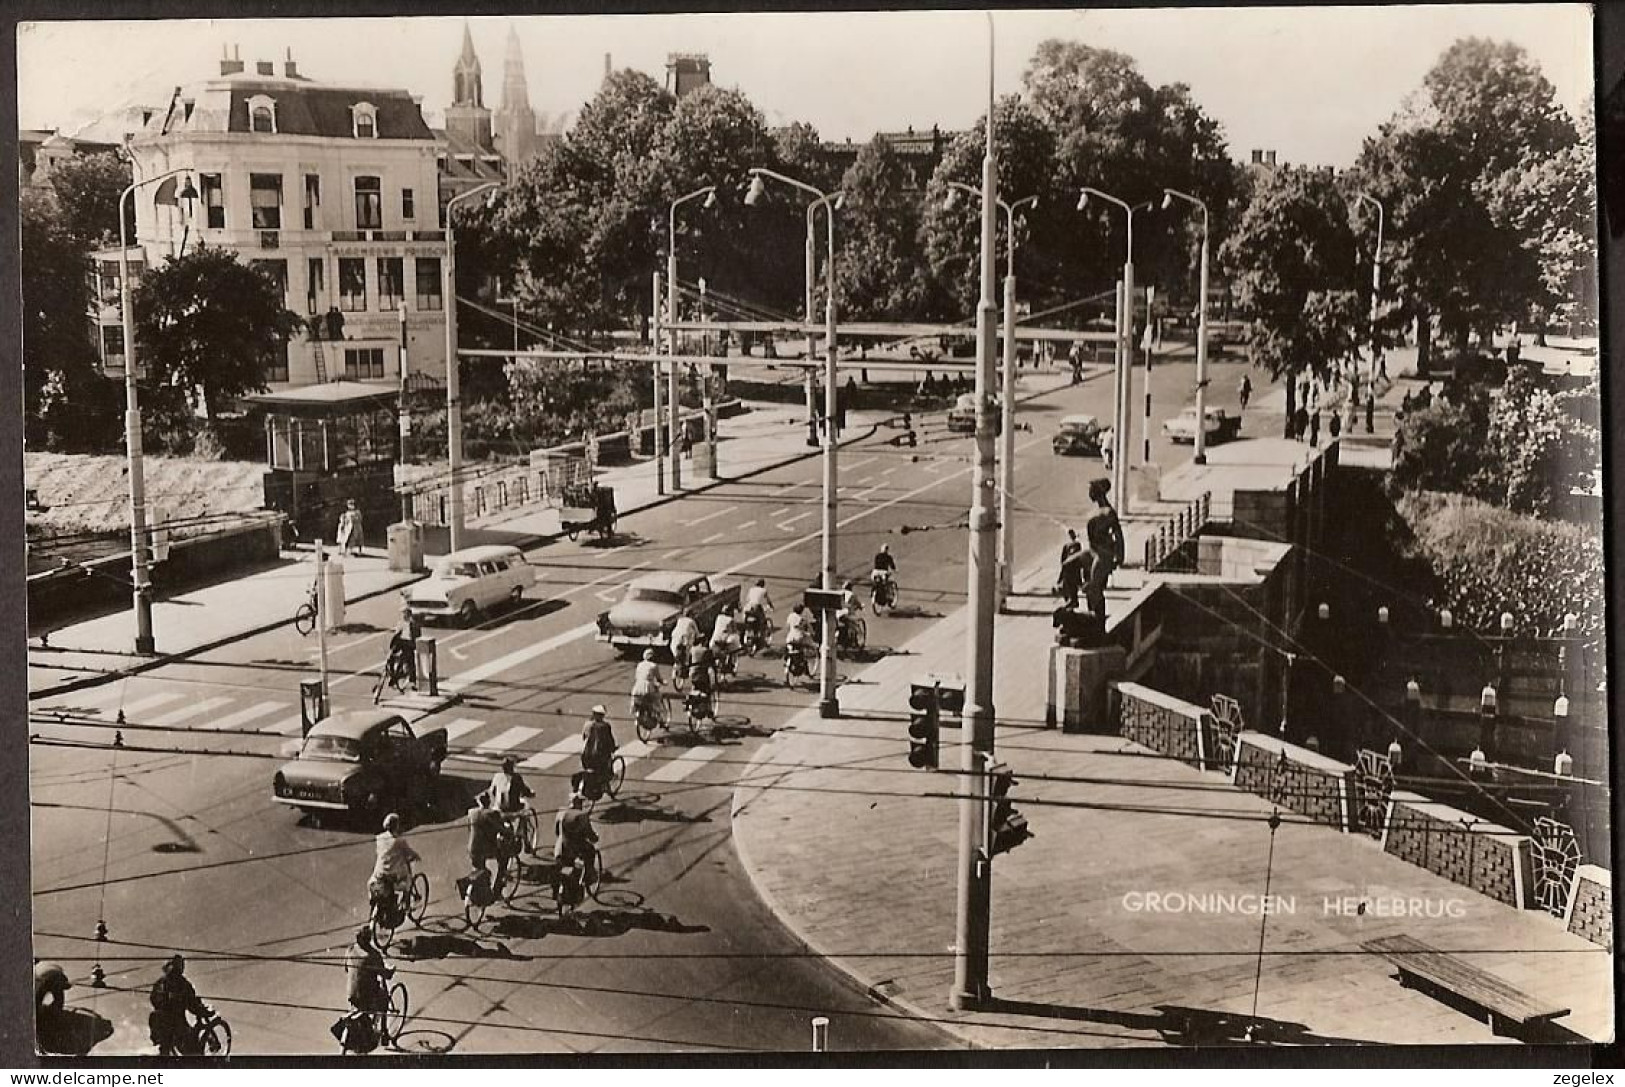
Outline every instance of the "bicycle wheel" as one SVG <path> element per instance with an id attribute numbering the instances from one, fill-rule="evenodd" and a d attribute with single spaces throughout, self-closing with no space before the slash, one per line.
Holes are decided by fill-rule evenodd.
<path id="1" fill-rule="evenodd" d="M 381 950 L 386 950 L 392 944 L 397 927 L 384 923 L 382 904 L 374 905 L 370 922 L 373 940 L 374 944 Z"/>
<path id="2" fill-rule="evenodd" d="M 429 884 L 428 877 L 423 873 L 416 873 L 412 878 L 410 886 L 407 914 L 415 924 L 421 925 L 426 912 L 427 904 L 429 897 Z"/>
<path id="3" fill-rule="evenodd" d="M 198 1034 L 202 1055 L 220 1058 L 228 1057 L 231 1049 L 232 1033 L 228 1023 L 216 1016 L 200 1026 Z"/>
<path id="4" fill-rule="evenodd" d="M 297 609 L 294 618 L 294 624 L 296 629 L 301 636 L 307 636 L 314 630 L 317 618 L 315 608 L 307 602 Z"/>
<path id="5" fill-rule="evenodd" d="M 592 873 L 590 882 L 584 888 L 585 894 L 596 900 L 598 894 L 602 884 L 603 874 L 603 860 L 601 851 L 595 846 L 593 850 L 593 862 L 591 868 Z"/>
<path id="6" fill-rule="evenodd" d="M 484 919 L 488 905 L 477 903 L 471 895 L 465 894 L 464 899 L 464 911 L 465 917 L 471 927 L 477 927 Z"/>
<path id="7" fill-rule="evenodd" d="M 861 618 L 854 618 L 852 622 L 852 627 L 850 636 L 851 642 L 849 648 L 855 651 L 862 651 L 866 646 L 867 630 L 866 621 Z"/>
<path id="8" fill-rule="evenodd" d="M 509 867 L 504 881 L 501 898 L 507 905 L 511 906 L 518 895 L 520 887 L 523 881 L 523 867 L 517 852 L 510 860 Z"/>
<path id="9" fill-rule="evenodd" d="M 537 836 L 537 813 L 532 809 L 527 807 L 520 814 L 517 820 L 517 828 L 521 854 L 528 853 L 535 856 Z"/>
<path id="10" fill-rule="evenodd" d="M 383 1044 L 393 1049 L 403 1030 L 409 1011 L 409 995 L 404 983 L 396 982 L 389 989 L 389 1006 L 383 1017 Z"/>
<path id="11" fill-rule="evenodd" d="M 637 711 L 635 729 L 638 740 L 647 743 L 655 733 L 658 727 L 653 714 L 647 707 L 640 705 Z"/>
<path id="12" fill-rule="evenodd" d="M 626 762 L 624 757 L 618 755 L 613 758 L 611 766 L 611 772 L 605 787 L 605 793 L 612 799 L 617 798 L 620 788 L 624 782 L 626 770 Z"/>

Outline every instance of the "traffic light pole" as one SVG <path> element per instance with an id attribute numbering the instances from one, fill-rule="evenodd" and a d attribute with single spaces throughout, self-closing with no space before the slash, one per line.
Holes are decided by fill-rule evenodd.
<path id="1" fill-rule="evenodd" d="M 985 852 L 983 755 L 991 756 L 994 749 L 993 661 L 997 582 L 995 529 L 996 519 L 995 416 L 993 410 L 996 309 L 994 297 L 997 178 L 994 138 L 993 46 L 990 14 L 988 103 L 981 191 L 982 198 L 980 299 L 977 316 L 976 426 L 967 587 L 969 628 L 966 702 L 962 726 L 969 742 L 962 747 L 962 767 L 969 794 L 960 800 L 955 977 L 950 999 L 953 1007 L 964 1011 L 984 1004 L 990 995 L 988 980 L 990 869 Z"/>

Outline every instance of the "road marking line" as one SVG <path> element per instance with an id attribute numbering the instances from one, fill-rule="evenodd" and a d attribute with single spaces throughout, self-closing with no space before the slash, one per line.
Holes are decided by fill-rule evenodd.
<path id="1" fill-rule="evenodd" d="M 870 456 L 862 460 L 851 463 L 844 466 L 845 470 L 850 471 L 871 463 L 878 458 L 874 456 Z"/>
<path id="2" fill-rule="evenodd" d="M 680 548 L 665 553 L 662 557 L 662 561 L 670 561 L 688 553 L 692 548 Z M 711 537 L 714 539 L 719 537 Z"/>
<path id="3" fill-rule="evenodd" d="M 749 520 L 751 521 L 743 522 L 736 526 L 736 530 L 743 530 L 754 526 L 757 522 L 754 520 Z"/>
<path id="4" fill-rule="evenodd" d="M 653 745 L 641 740 L 635 740 L 620 747 L 617 752 L 629 765 L 638 759 L 645 757 L 653 753 L 656 749 Z"/>
<path id="5" fill-rule="evenodd" d="M 792 507 L 784 507 L 777 510 L 773 511 L 767 515 L 769 519 L 780 516 L 789 512 Z"/>
<path id="6" fill-rule="evenodd" d="M 677 782 L 683 780 L 706 763 L 719 756 L 723 749 L 719 747 L 701 747 L 691 749 L 678 758 L 666 762 L 646 777 L 646 781 Z"/>
<path id="7" fill-rule="evenodd" d="M 865 478 L 852 481 L 844 485 L 847 487 L 862 487 L 875 483 L 875 477 L 871 476 L 866 476 Z"/>
<path id="8" fill-rule="evenodd" d="M 236 728 L 248 722 L 289 708 L 285 702 L 267 701 L 246 708 L 238 712 L 216 720 L 211 727 L 220 730 Z"/>
<path id="9" fill-rule="evenodd" d="M 596 598 L 602 602 L 614 604 L 623 592 L 623 589 L 618 587 L 613 587 L 601 590 L 594 594 Z"/>
<path id="10" fill-rule="evenodd" d="M 126 693 L 123 683 L 115 682 L 102 687 L 72 694 L 67 697 L 72 700 L 59 706 L 54 705 L 49 708 L 56 709 L 71 706 L 75 708 L 84 707 L 94 709 L 111 708 Z"/>
<path id="11" fill-rule="evenodd" d="M 472 750 L 483 753 L 501 753 L 522 744 L 541 732 L 538 728 L 518 726 L 510 728 L 492 739 L 475 745 Z"/>
<path id="12" fill-rule="evenodd" d="M 278 723 L 271 730 L 284 736 L 299 736 L 302 731 L 302 716 L 296 715 Z"/>
<path id="13" fill-rule="evenodd" d="M 597 630 L 596 623 L 588 622 L 546 640 L 529 645 L 445 679 L 441 683 L 442 689 L 452 691 L 461 690 L 524 662 L 543 655 L 560 647 L 593 635 Z"/>
<path id="14" fill-rule="evenodd" d="M 802 513 L 777 524 L 778 528 L 785 531 L 794 531 L 791 527 L 797 522 L 805 519 L 814 515 L 818 511 L 810 510 Z"/>
<path id="15" fill-rule="evenodd" d="M 444 725 L 446 732 L 448 744 L 459 737 L 480 727 L 485 723 L 484 719 L 458 718 Z"/>
<path id="16" fill-rule="evenodd" d="M 853 500 L 861 500 L 866 498 L 882 488 L 883 485 L 877 485 L 851 495 Z"/>
<path id="17" fill-rule="evenodd" d="M 530 757 L 520 764 L 520 768 L 532 770 L 544 770 L 580 754 L 584 746 L 584 738 L 579 735 L 574 735 L 556 743 L 544 751 Z"/>
<path id="18" fill-rule="evenodd" d="M 724 515 L 737 509 L 738 505 L 732 505 L 702 517 L 686 521 L 679 521 L 678 523 L 686 527 L 692 527 Z"/>
<path id="19" fill-rule="evenodd" d="M 813 481 L 810 480 L 802 480 L 785 486 L 771 492 L 775 497 L 781 497 L 800 487 L 808 485 Z"/>
<path id="20" fill-rule="evenodd" d="M 150 709 L 185 698 L 184 694 L 173 692 L 161 692 L 125 703 L 122 707 L 126 717 Z"/>
<path id="21" fill-rule="evenodd" d="M 880 476 L 888 476 L 897 470 L 900 465 L 894 464 L 879 472 Z"/>
<path id="22" fill-rule="evenodd" d="M 701 544 L 709 544 L 722 539 L 732 533 L 728 532 L 720 532 L 712 535 L 701 541 Z"/>
<path id="23" fill-rule="evenodd" d="M 144 723 L 155 726 L 165 726 L 177 724 L 187 719 L 210 711 L 229 704 L 234 700 L 230 697 L 216 697 L 194 702 L 160 716 L 155 717 Z"/>

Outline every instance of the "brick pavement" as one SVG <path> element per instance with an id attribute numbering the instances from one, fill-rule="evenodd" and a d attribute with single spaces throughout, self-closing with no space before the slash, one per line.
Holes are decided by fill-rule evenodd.
<path id="1" fill-rule="evenodd" d="M 1050 624 L 1036 614 L 1001 617 L 997 637 L 998 756 L 1017 772 L 1016 797 L 1037 837 L 995 861 L 991 974 L 996 1010 L 956 1013 L 947 1004 L 953 969 L 957 818 L 951 773 L 912 771 L 906 763 L 906 686 L 918 673 L 965 671 L 965 611 L 950 615 L 867 668 L 853 667 L 840 693 L 843 718 L 823 721 L 812 709 L 791 720 L 763 749 L 734 794 L 733 840 L 764 900 L 803 942 L 885 1000 L 933 1020 L 967 1045 L 991 1047 L 1085 1047 L 1237 1043 L 1250 1025 L 1255 1041 L 1272 1044 L 1489 1042 L 1489 1027 L 1435 1000 L 1399 986 L 1385 960 L 1361 952 L 1361 941 L 1402 932 L 1472 957 L 1473 962 L 1534 993 L 1572 1006 L 1565 1028 L 1596 1041 L 1607 1037 L 1612 1024 L 1611 961 L 1608 953 L 1563 931 L 1558 919 L 1507 907 L 1383 854 L 1377 841 L 1308 824 L 1291 814 L 1270 840 L 1268 801 L 1118 737 L 1073 735 L 1041 729 Z M 1462 916 L 1392 916 L 1392 900 L 1421 900 L 1421 910 Z M 961 765 L 957 731 L 945 730 L 942 766 Z M 1261 919 L 1257 905 L 1266 882 L 1282 912 Z M 1119 589 L 1108 596 L 1109 611 L 1124 608 L 1130 593 Z M 1371 902 L 1364 914 L 1344 911 L 1344 897 Z M 1030 586 L 1045 574 L 1036 563 L 1020 580 Z M 1234 909 L 1197 913 L 1192 904 Z M 1035 800 L 1093 805 L 1059 808 Z"/>

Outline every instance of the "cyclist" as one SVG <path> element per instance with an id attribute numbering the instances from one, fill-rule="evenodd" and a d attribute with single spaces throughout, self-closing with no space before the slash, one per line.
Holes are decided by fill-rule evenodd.
<path id="1" fill-rule="evenodd" d="M 214 1014 L 211 1009 L 202 1002 L 191 983 L 184 975 L 185 961 L 183 955 L 175 954 L 164 964 L 161 975 L 150 992 L 152 1011 L 149 1016 L 149 1033 L 161 1056 L 184 1055 L 197 1050 L 194 1042 L 196 1026 Z M 194 1021 L 187 1019 L 189 1013 Z"/>
<path id="2" fill-rule="evenodd" d="M 398 813 L 389 813 L 383 821 L 381 832 L 375 836 L 376 861 L 368 885 L 369 905 L 374 912 L 382 905 L 390 911 L 389 921 L 398 925 L 398 892 L 411 880 L 411 866 L 422 858 L 404 838 Z"/>
<path id="3" fill-rule="evenodd" d="M 786 621 L 784 633 L 784 643 L 787 654 L 809 654 L 814 648 L 812 630 L 812 621 L 804 605 L 798 602 L 792 609 Z"/>
<path id="4" fill-rule="evenodd" d="M 710 640 L 710 646 L 715 654 L 736 653 L 740 646 L 737 615 L 733 606 L 728 605 L 723 607 L 715 622 Z"/>
<path id="5" fill-rule="evenodd" d="M 841 608 L 836 612 L 837 624 L 837 631 L 842 641 L 848 640 L 851 636 L 852 622 L 862 610 L 862 604 L 855 590 L 855 581 L 849 580 L 843 585 Z"/>
<path id="6" fill-rule="evenodd" d="M 759 578 L 746 594 L 743 607 L 746 630 L 758 632 L 760 640 L 765 645 L 768 636 L 769 622 L 774 610 L 773 604 L 764 580 Z"/>
<path id="7" fill-rule="evenodd" d="M 572 792 L 568 804 L 557 813 L 555 821 L 555 842 L 554 853 L 558 872 L 562 873 L 565 868 L 579 862 L 582 867 L 583 887 L 593 883 L 597 836 L 585 807 L 585 799 L 580 792 Z"/>
<path id="8" fill-rule="evenodd" d="M 632 688 L 630 712 L 635 721 L 640 718 L 640 712 L 646 712 L 658 720 L 659 710 L 657 702 L 661 695 L 663 681 L 653 649 L 646 649 L 635 670 Z"/>
<path id="9" fill-rule="evenodd" d="M 690 676 L 691 681 L 689 691 L 685 697 L 685 703 L 691 719 L 714 718 L 717 678 L 713 659 L 708 647 L 702 647 L 695 653 Z"/>
<path id="10" fill-rule="evenodd" d="M 671 632 L 669 645 L 674 664 L 674 685 L 678 685 L 688 674 L 694 648 L 700 639 L 699 626 L 693 617 L 685 612 L 679 615 Z"/>
<path id="11" fill-rule="evenodd" d="M 375 704 L 381 696 L 384 686 L 388 685 L 392 677 L 398 676 L 404 678 L 408 685 L 416 686 L 416 641 L 421 631 L 420 621 L 404 601 L 401 608 L 401 618 L 392 634 L 385 663 L 383 680 L 375 693 Z"/>
<path id="12" fill-rule="evenodd" d="M 874 557 L 871 576 L 871 596 L 880 597 L 883 604 L 895 600 L 896 584 L 896 562 L 889 549 L 889 544 L 883 544 Z"/>
<path id="13" fill-rule="evenodd" d="M 386 982 L 395 972 L 385 964 L 382 953 L 373 943 L 370 927 L 363 926 L 356 931 L 353 943 L 346 949 L 345 962 L 348 985 L 348 1001 L 351 1007 L 367 1019 L 372 1030 L 367 1043 L 358 1045 L 346 1040 L 346 1047 L 361 1052 L 371 1051 L 380 1033 L 379 1022 L 389 1006 Z"/>
<path id="14" fill-rule="evenodd" d="M 611 724 L 607 717 L 607 709 L 602 705 L 595 705 L 583 727 L 583 745 L 580 757 L 584 776 L 592 780 L 607 781 L 612 773 L 612 763 L 617 747 Z"/>
<path id="15" fill-rule="evenodd" d="M 486 862 L 494 859 L 497 863 L 495 878 L 490 884 L 492 896 L 499 895 L 505 879 L 508 860 L 511 850 L 507 847 L 508 827 L 501 815 L 491 807 L 492 799 L 488 793 L 482 792 L 476 796 L 476 805 L 469 813 L 470 834 L 468 848 L 471 871 L 469 880 L 459 882 L 466 895 L 482 873 L 489 878 L 490 872 Z"/>
<path id="16" fill-rule="evenodd" d="M 489 791 L 496 809 L 503 814 L 512 814 L 523 810 L 524 800 L 536 796 L 534 792 L 517 772 L 515 759 L 507 756 L 502 762 L 500 770 L 494 773 L 489 787 Z"/>

